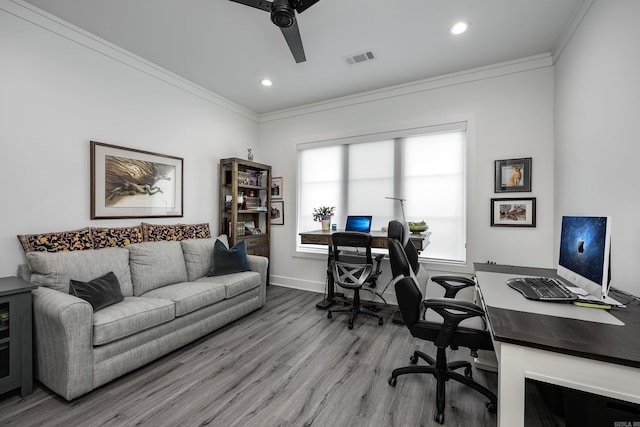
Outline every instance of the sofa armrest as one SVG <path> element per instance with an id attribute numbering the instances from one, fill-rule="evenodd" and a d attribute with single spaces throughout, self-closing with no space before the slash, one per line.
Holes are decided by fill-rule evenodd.
<path id="1" fill-rule="evenodd" d="M 261 306 L 263 306 L 266 300 L 266 286 L 268 278 L 267 275 L 268 262 L 269 262 L 268 258 L 260 256 L 252 255 L 247 255 L 250 270 L 254 271 L 259 273 L 261 278 L 260 297 Z"/>
<path id="2" fill-rule="evenodd" d="M 32 291 L 33 300 L 35 359 L 35 374 L 40 381 L 52 390 L 69 400 L 84 394 L 93 389 L 94 369 L 94 360 L 92 342 L 93 308 L 89 303 L 77 297 L 44 287 L 39 287 Z"/>

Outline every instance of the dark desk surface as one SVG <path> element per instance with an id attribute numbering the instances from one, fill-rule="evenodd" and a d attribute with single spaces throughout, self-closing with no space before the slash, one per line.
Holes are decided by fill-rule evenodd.
<path id="1" fill-rule="evenodd" d="M 299 233 L 301 237 L 301 244 L 310 244 L 329 245 L 331 242 L 331 235 L 336 232 L 345 230 L 326 231 L 317 230 L 311 231 Z M 374 230 L 369 233 L 372 237 L 372 247 L 377 248 L 387 248 L 387 231 Z M 410 239 L 418 251 L 424 250 L 429 244 L 429 238 L 431 231 L 419 234 L 411 234 Z"/>
<path id="2" fill-rule="evenodd" d="M 622 301 L 623 297 L 616 298 L 612 293 L 613 297 L 627 304 L 627 309 L 613 309 L 609 312 L 626 325 L 620 326 L 530 313 L 493 307 L 485 301 L 488 320 L 495 340 L 581 357 L 617 364 L 640 368 L 640 303 L 637 299 L 630 302 Z M 523 275 L 556 277 L 555 270 L 474 263 L 475 271 Z M 586 307 L 583 310 L 600 310 Z M 539 302 L 543 304 L 553 304 L 546 302 Z"/>

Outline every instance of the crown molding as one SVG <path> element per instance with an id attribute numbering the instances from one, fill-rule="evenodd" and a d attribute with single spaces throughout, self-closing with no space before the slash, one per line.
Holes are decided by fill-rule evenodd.
<path id="1" fill-rule="evenodd" d="M 245 117 L 253 121 L 258 121 L 258 115 L 252 111 L 206 89 L 163 68 L 78 27 L 71 24 L 21 0 L 0 0 L 0 10 L 12 15 L 68 40 L 78 44 L 149 76 L 229 111 Z"/>
<path id="2" fill-rule="evenodd" d="M 384 88 L 347 96 L 268 113 L 259 114 L 258 121 L 261 123 L 285 119 L 293 117 L 365 103 L 377 101 L 456 85 L 493 78 L 516 73 L 552 66 L 552 57 L 550 53 L 545 53 L 482 67 L 475 68 L 463 71 L 392 86 Z"/>

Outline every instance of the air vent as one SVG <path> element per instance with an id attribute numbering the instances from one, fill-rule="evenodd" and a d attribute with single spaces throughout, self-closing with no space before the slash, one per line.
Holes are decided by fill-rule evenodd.
<path id="1" fill-rule="evenodd" d="M 375 59 L 375 57 L 372 51 L 368 51 L 360 53 L 354 54 L 345 58 L 345 61 L 350 65 L 352 65 L 368 61 Z"/>

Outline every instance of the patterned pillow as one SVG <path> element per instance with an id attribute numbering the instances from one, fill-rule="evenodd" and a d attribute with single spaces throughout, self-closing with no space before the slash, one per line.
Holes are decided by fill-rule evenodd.
<path id="1" fill-rule="evenodd" d="M 190 239 L 194 239 L 211 238 L 210 226 L 209 223 L 203 223 L 199 224 L 184 224 L 185 230 L 185 238 Z"/>
<path id="2" fill-rule="evenodd" d="M 142 223 L 143 237 L 145 241 L 178 241 L 186 239 L 207 238 L 211 237 L 209 223 L 195 224 L 169 224 L 169 225 Z"/>
<path id="3" fill-rule="evenodd" d="M 36 251 L 52 252 L 84 250 L 93 248 L 90 227 L 85 228 L 68 231 L 44 233 L 40 234 L 19 235 L 17 236 L 25 253 Z"/>
<path id="4" fill-rule="evenodd" d="M 97 249 L 109 247 L 124 247 L 130 244 L 143 242 L 142 226 L 133 226 L 131 227 L 107 228 L 102 228 L 92 227 L 91 230 L 93 244 L 93 248 Z"/>

